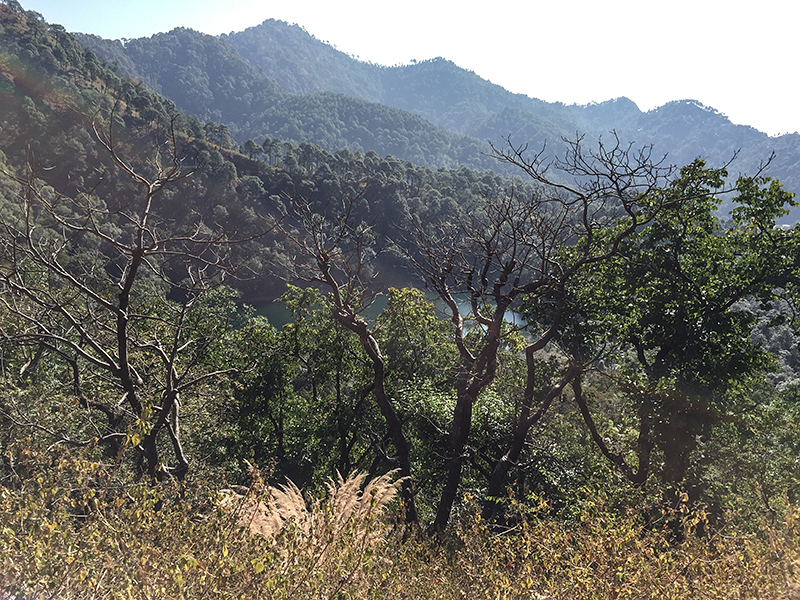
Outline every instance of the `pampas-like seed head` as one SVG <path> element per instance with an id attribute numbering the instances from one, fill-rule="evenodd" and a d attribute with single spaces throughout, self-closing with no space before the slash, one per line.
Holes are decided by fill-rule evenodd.
<path id="1" fill-rule="evenodd" d="M 353 473 L 345 480 L 338 472 L 336 480 L 332 479 L 327 483 L 328 497 L 323 503 L 317 502 L 308 507 L 299 488 L 289 479 L 285 485 L 270 488 L 265 498 L 249 497 L 230 490 L 223 490 L 220 505 L 224 508 L 234 510 L 238 524 L 253 533 L 269 537 L 276 535 L 291 522 L 306 536 L 312 536 L 326 526 L 337 532 L 348 525 L 359 530 L 369 530 L 371 522 L 383 514 L 391 501 L 397 494 L 403 479 L 392 481 L 397 471 L 391 471 L 369 481 L 362 491 L 366 473 Z"/>

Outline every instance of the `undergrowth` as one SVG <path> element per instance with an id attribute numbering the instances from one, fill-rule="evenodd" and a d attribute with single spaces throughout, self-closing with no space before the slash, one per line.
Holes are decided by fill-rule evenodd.
<path id="1" fill-rule="evenodd" d="M 332 482 L 324 500 L 307 500 L 292 483 L 278 489 L 267 486 L 255 471 L 253 485 L 248 490 L 219 492 L 173 484 L 124 486 L 114 481 L 113 467 L 61 454 L 37 457 L 37 462 L 48 467 L 0 488 L 0 598 L 118 599 L 303 599 L 474 599 L 739 598 L 800 599 L 800 511 L 788 510 L 783 524 L 751 523 L 741 528 L 733 514 L 709 524 L 702 510 L 690 510 L 683 505 L 657 512 L 611 507 L 600 493 L 587 496 L 568 518 L 553 516 L 544 502 L 517 507 L 512 526 L 501 529 L 486 524 L 477 516 L 463 518 L 445 537 L 436 538 L 397 526 L 396 482 L 388 475 L 366 483 L 363 474 Z"/>

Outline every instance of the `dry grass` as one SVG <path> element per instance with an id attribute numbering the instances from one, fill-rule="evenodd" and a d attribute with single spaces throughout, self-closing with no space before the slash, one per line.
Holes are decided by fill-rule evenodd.
<path id="1" fill-rule="evenodd" d="M 188 498 L 184 490 L 135 486 L 113 497 L 102 485 L 101 469 L 75 461 L 46 472 L 15 489 L 0 488 L 0 596 L 50 598 L 198 599 L 202 598 L 273 599 L 559 599 L 746 599 L 794 600 L 800 598 L 800 511 L 789 510 L 782 525 L 750 524 L 747 530 L 737 528 L 735 518 L 711 532 L 702 513 L 681 509 L 645 523 L 639 513 L 612 511 L 598 495 L 578 505 L 571 520 L 551 518 L 545 505 L 526 509 L 514 529 L 498 533 L 475 516 L 455 525 L 449 538 L 438 540 L 393 532 L 386 518 L 399 485 L 389 474 L 366 483 L 363 474 L 330 482 L 327 498 L 308 502 L 293 484 L 271 489 L 258 482 L 240 497 L 229 492 L 220 503 L 203 503 L 203 492 Z M 683 541 L 675 542 L 673 524 L 680 523 Z"/>
<path id="2" fill-rule="evenodd" d="M 269 537 L 277 536 L 286 526 L 293 526 L 309 538 L 319 534 L 320 529 L 331 527 L 339 534 L 349 526 L 356 523 L 365 528 L 376 518 L 383 514 L 397 494 L 402 480 L 394 480 L 395 470 L 364 483 L 368 475 L 364 473 L 353 473 L 346 480 L 338 473 L 336 481 L 330 480 L 327 485 L 328 495 L 324 503 L 316 500 L 309 508 L 301 491 L 291 480 L 279 487 L 264 488 L 259 472 L 254 472 L 254 485 L 240 492 L 230 489 L 222 489 L 220 507 L 233 514 L 239 526 L 248 529 L 251 533 Z"/>

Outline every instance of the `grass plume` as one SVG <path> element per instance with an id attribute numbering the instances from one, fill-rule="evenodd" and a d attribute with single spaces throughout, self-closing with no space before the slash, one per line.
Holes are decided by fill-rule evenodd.
<path id="1" fill-rule="evenodd" d="M 308 501 L 293 483 L 272 489 L 258 480 L 246 494 L 222 496 L 208 489 L 136 485 L 114 490 L 102 466 L 67 456 L 15 487 L 0 488 L 0 597 L 92 599 L 362 599 L 603 599 L 746 599 L 797 600 L 800 594 L 800 510 L 788 507 L 784 521 L 738 524 L 735 515 L 712 529 L 701 512 L 683 507 L 659 521 L 643 519 L 641 511 L 619 511 L 600 495 L 586 496 L 568 518 L 553 516 L 545 503 L 521 511 L 513 529 L 498 532 L 467 511 L 444 539 L 397 535 L 388 524 L 398 484 L 390 473 L 367 482 L 363 473 L 330 481 L 326 498 Z M 263 513 L 265 528 L 253 527 L 256 513 Z M 669 523 L 679 523 L 683 533 L 677 540 Z"/>

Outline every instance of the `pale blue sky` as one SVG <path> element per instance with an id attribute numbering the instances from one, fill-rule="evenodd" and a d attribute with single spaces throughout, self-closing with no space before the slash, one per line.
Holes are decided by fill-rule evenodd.
<path id="1" fill-rule="evenodd" d="M 800 3 L 772 0 L 744 4 L 720 0 L 675 0 L 657 3 L 643 0 L 513 0 L 469 4 L 463 1 L 427 0 L 382 1 L 367 0 L 19 0 L 26 9 L 41 12 L 47 21 L 64 25 L 69 31 L 82 31 L 110 38 L 140 37 L 182 26 L 213 34 L 238 31 L 272 17 L 301 25 L 310 33 L 348 53 L 379 64 L 389 65 L 442 56 L 509 90 L 546 100 L 580 104 L 627 96 L 647 111 L 670 100 L 695 99 L 724 113 L 735 123 L 751 125 L 770 134 L 800 131 L 797 73 Z"/>

